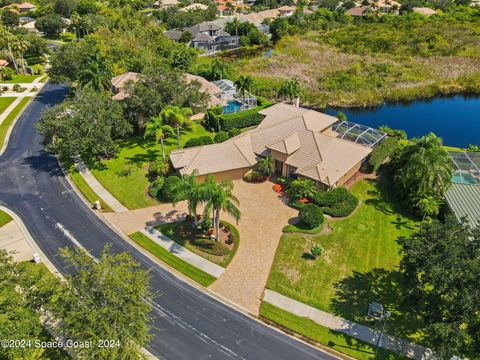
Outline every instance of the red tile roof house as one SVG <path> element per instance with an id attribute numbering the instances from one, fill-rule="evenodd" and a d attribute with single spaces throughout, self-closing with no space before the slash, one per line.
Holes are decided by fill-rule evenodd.
<path id="1" fill-rule="evenodd" d="M 22 4 L 17 3 L 13 3 L 3 8 L 12 8 L 16 9 L 21 13 L 25 13 L 33 11 L 36 9 L 36 6 L 32 4 L 28 3 L 20 3 Z"/>
<path id="2" fill-rule="evenodd" d="M 319 188 L 328 189 L 343 185 L 359 170 L 362 163 L 371 152 L 371 148 L 338 138 L 331 126 L 339 120 L 335 117 L 315 111 L 282 103 L 260 111 L 265 117 L 258 127 L 221 143 L 191 148 L 175 150 L 170 153 L 170 160 L 179 174 L 191 174 L 195 169 L 198 173 L 201 182 L 207 174 L 213 174 L 218 180 L 233 179 L 241 179 L 257 162 L 259 158 L 270 156 L 274 159 L 276 174 L 287 177 L 305 177 L 313 180 Z"/>

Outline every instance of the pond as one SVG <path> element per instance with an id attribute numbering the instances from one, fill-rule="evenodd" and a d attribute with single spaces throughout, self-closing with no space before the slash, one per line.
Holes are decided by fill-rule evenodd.
<path id="1" fill-rule="evenodd" d="M 385 104 L 379 107 L 364 109 L 342 109 L 326 108 L 325 112 L 333 115 L 340 111 L 346 114 L 349 121 L 373 127 L 378 127 L 382 125 L 386 125 L 394 129 L 402 129 L 406 131 L 409 137 L 419 137 L 432 132 L 441 137 L 445 145 L 457 147 L 466 147 L 470 144 L 480 145 L 480 97 L 462 96 L 454 96 L 452 97 L 443 97 L 406 103 Z"/>

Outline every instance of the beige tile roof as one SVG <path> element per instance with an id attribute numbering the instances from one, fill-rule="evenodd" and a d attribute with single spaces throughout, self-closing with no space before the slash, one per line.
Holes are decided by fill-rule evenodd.
<path id="1" fill-rule="evenodd" d="M 200 85 L 201 86 L 201 90 L 205 92 L 210 95 L 210 97 L 208 103 L 209 106 L 214 106 L 219 105 L 222 103 L 220 99 L 216 96 L 217 94 L 221 93 L 221 89 L 218 86 L 202 77 L 194 75 L 187 73 L 184 74 L 185 77 L 187 82 L 189 83 L 193 81 L 197 81 Z"/>
<path id="2" fill-rule="evenodd" d="M 344 140 L 327 135 L 321 132 L 328 129 L 337 119 L 331 116 L 307 109 L 284 104 L 278 104 L 259 112 L 266 116 L 259 126 L 221 144 L 208 145 L 195 148 L 172 151 L 170 156 L 174 167 L 182 173 L 190 173 L 196 168 L 200 175 L 248 167 L 256 164 L 256 155 L 269 156 L 272 149 L 288 155 L 286 164 L 296 168 L 296 173 L 313 179 L 331 186 L 362 160 L 371 152 L 370 148 Z"/>
<path id="3" fill-rule="evenodd" d="M 117 89 L 121 89 L 125 87 L 125 86 L 128 81 L 132 81 L 135 82 L 139 80 L 140 76 L 140 74 L 135 72 L 127 72 L 123 74 L 115 77 L 113 77 L 111 81 L 113 86 Z"/>
<path id="4" fill-rule="evenodd" d="M 426 7 L 413 7 L 412 10 L 413 12 L 421 14 L 427 16 L 429 16 L 437 13 L 437 11 L 433 9 Z"/>
<path id="5" fill-rule="evenodd" d="M 205 5 L 200 3 L 194 3 L 192 4 L 187 6 L 180 9 L 180 11 L 185 12 L 192 10 L 207 10 L 208 8 L 209 7 Z"/>

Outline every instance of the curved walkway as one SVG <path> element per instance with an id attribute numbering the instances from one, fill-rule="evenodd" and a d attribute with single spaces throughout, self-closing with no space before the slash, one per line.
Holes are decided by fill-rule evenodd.
<path id="1" fill-rule="evenodd" d="M 256 184 L 247 183 L 242 180 L 235 180 L 234 185 L 234 193 L 239 198 L 242 217 L 238 224 L 241 240 L 236 254 L 232 261 L 223 273 L 210 288 L 212 290 L 223 297 L 237 304 L 253 314 L 258 314 L 262 296 L 283 228 L 291 218 L 297 216 L 297 211 L 285 205 L 279 195 L 273 191 L 271 182 Z M 127 234 L 144 229 L 146 225 L 150 225 L 183 220 L 187 212 L 186 202 L 179 202 L 174 209 L 171 204 L 163 204 L 151 207 L 119 213 L 104 213 L 103 216 L 117 227 Z M 229 216 L 221 216 L 230 222 L 235 223 Z"/>

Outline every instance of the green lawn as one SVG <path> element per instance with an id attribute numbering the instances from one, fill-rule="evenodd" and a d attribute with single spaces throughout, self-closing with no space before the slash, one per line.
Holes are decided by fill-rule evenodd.
<path id="1" fill-rule="evenodd" d="M 233 258 L 238 248 L 240 239 L 238 231 L 233 225 L 221 220 L 222 225 L 228 226 L 233 234 L 234 240 L 234 246 L 232 250 L 220 242 L 213 240 L 206 236 L 200 231 L 191 228 L 191 224 L 184 221 L 167 224 L 164 224 L 156 226 L 157 229 L 174 241 L 200 256 L 223 267 L 227 267 L 230 262 Z"/>
<path id="2" fill-rule="evenodd" d="M 8 214 L 0 210 L 0 227 L 4 226 L 5 225 L 11 221 L 14 220 Z"/>
<path id="3" fill-rule="evenodd" d="M 14 102 L 15 98 L 13 97 L 0 97 L 0 115 Z"/>
<path id="4" fill-rule="evenodd" d="M 4 120 L 0 125 L 0 150 L 3 146 L 8 130 L 15 119 L 20 112 L 25 106 L 29 101 L 31 99 L 28 97 L 24 97 L 20 102 L 13 110 Z"/>
<path id="5" fill-rule="evenodd" d="M 206 287 L 213 283 L 216 279 L 216 278 L 182 260 L 160 246 L 143 234 L 139 232 L 135 232 L 129 236 L 133 241 L 170 266 L 188 277 Z"/>
<path id="6" fill-rule="evenodd" d="M 302 221 L 297 222 L 299 223 L 294 224 L 290 224 L 284 227 L 282 230 L 285 233 L 295 233 L 314 234 L 318 234 L 322 230 L 324 223 L 323 223 L 318 226 L 314 228 L 312 228 L 308 225 Z"/>
<path id="7" fill-rule="evenodd" d="M 392 313 L 390 329 L 399 335 L 416 338 L 421 334 L 416 332 L 421 326 L 413 313 L 404 312 L 398 302 L 401 292 L 401 277 L 397 270 L 400 259 L 399 246 L 395 240 L 400 236 L 410 235 L 417 227 L 418 222 L 404 213 L 398 201 L 394 198 L 390 184 L 385 180 L 379 180 L 378 184 L 371 180 L 363 180 L 356 183 L 351 190 L 361 201 L 361 205 L 350 217 L 331 222 L 332 231 L 326 235 L 306 236 L 299 234 L 284 235 L 281 239 L 267 285 L 268 288 L 325 311 L 336 314 L 345 318 L 371 326 L 378 325 L 365 318 L 368 302 L 378 301 L 384 304 Z M 318 260 L 312 260 L 307 254 L 313 243 L 321 244 L 326 251 Z"/>
<path id="8" fill-rule="evenodd" d="M 116 157 L 108 160 L 102 161 L 100 165 L 90 167 L 93 174 L 106 189 L 124 205 L 130 209 L 140 208 L 155 205 L 157 202 L 148 196 L 147 191 L 149 185 L 146 168 L 149 163 L 161 157 L 161 146 L 153 141 L 144 139 L 142 135 L 118 142 L 119 150 Z M 201 125 L 195 124 L 193 130 L 188 132 L 184 131 L 181 135 L 181 147 L 191 138 L 207 135 L 215 135 L 205 130 Z M 165 140 L 167 155 L 172 150 L 177 148 L 176 139 L 177 138 L 173 137 Z M 132 167 L 129 175 L 126 175 L 126 165 L 130 160 Z"/>
<path id="9" fill-rule="evenodd" d="M 31 83 L 37 78 L 42 75 L 14 75 L 13 79 L 12 80 L 8 80 L 0 81 L 0 84 L 5 83 L 3 84 L 24 83 Z"/>
<path id="10" fill-rule="evenodd" d="M 95 201 L 99 200 L 103 212 L 111 212 L 113 211 L 107 203 L 102 199 L 94 192 L 74 166 L 73 161 L 69 160 L 70 161 L 62 160 L 63 165 L 69 176 L 76 186 L 81 192 L 88 201 L 93 205 Z"/>

